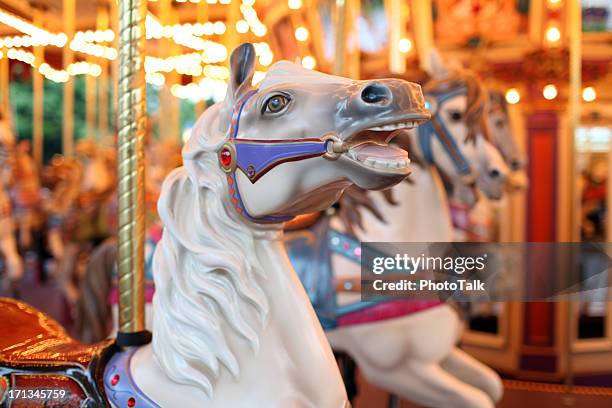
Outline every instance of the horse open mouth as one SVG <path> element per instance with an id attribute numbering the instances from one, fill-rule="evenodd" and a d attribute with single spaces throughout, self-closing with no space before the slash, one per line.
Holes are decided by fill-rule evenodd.
<path id="1" fill-rule="evenodd" d="M 349 148 L 346 154 L 349 158 L 367 167 L 379 170 L 384 170 L 404 173 L 407 172 L 410 162 L 408 156 L 408 152 L 391 143 L 393 139 L 415 127 L 422 120 L 408 120 L 406 121 L 396 122 L 379 125 L 359 131 L 355 134 L 346 140 Z"/>

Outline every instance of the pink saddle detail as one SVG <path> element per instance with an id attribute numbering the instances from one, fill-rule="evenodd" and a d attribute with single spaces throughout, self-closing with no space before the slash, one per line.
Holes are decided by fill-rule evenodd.
<path id="1" fill-rule="evenodd" d="M 438 306 L 445 303 L 438 301 L 410 301 L 398 300 L 396 301 L 390 301 L 376 304 L 371 307 L 343 315 L 338 317 L 337 321 L 338 327 L 376 322 L 405 316 Z"/>

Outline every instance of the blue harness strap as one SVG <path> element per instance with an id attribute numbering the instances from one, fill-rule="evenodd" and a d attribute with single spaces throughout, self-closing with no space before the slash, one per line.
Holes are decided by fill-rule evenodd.
<path id="1" fill-rule="evenodd" d="M 470 165 L 462 153 L 459 147 L 445 125 L 439 113 L 441 107 L 446 101 L 459 95 L 465 94 L 466 89 L 462 87 L 436 97 L 436 106 L 435 111 L 432 116 L 430 121 L 422 125 L 417 128 L 419 142 L 425 161 L 430 164 L 434 163 L 432 144 L 433 136 L 437 137 L 444 149 L 451 159 L 455 167 L 460 175 L 469 175 L 471 171 Z M 430 97 L 435 97 L 433 94 L 429 94 Z"/>
<path id="2" fill-rule="evenodd" d="M 237 139 L 240 121 L 243 110 L 250 98 L 256 94 L 258 90 L 251 90 L 242 97 L 237 103 L 233 113 L 229 131 L 230 138 L 219 151 L 219 157 L 221 168 L 226 172 L 231 203 L 239 214 L 254 222 L 263 223 L 279 223 L 291 220 L 294 216 L 274 215 L 258 217 L 250 215 L 246 209 L 239 191 L 236 176 L 236 168 L 244 173 L 251 182 L 255 183 L 264 175 L 278 165 L 288 162 L 323 156 L 328 152 L 328 145 L 331 141 L 315 138 L 293 139 Z"/>

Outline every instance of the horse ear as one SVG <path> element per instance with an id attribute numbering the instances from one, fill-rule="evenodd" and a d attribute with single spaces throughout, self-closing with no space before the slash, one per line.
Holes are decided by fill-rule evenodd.
<path id="1" fill-rule="evenodd" d="M 230 58 L 230 78 L 228 86 L 228 93 L 226 98 L 235 101 L 246 91 L 250 89 L 255 67 L 255 47 L 250 43 L 244 43 L 233 51 Z"/>

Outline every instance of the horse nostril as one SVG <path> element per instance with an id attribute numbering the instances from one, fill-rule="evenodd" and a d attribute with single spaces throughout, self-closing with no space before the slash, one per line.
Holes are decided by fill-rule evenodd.
<path id="1" fill-rule="evenodd" d="M 490 171 L 489 174 L 491 178 L 496 178 L 500 176 L 501 174 L 500 170 L 494 169 Z"/>
<path id="2" fill-rule="evenodd" d="M 378 103 L 386 101 L 390 98 L 391 94 L 390 90 L 385 86 L 381 84 L 377 83 L 373 83 L 368 85 L 362 90 L 361 95 L 361 99 L 365 102 L 371 104 Z"/>

